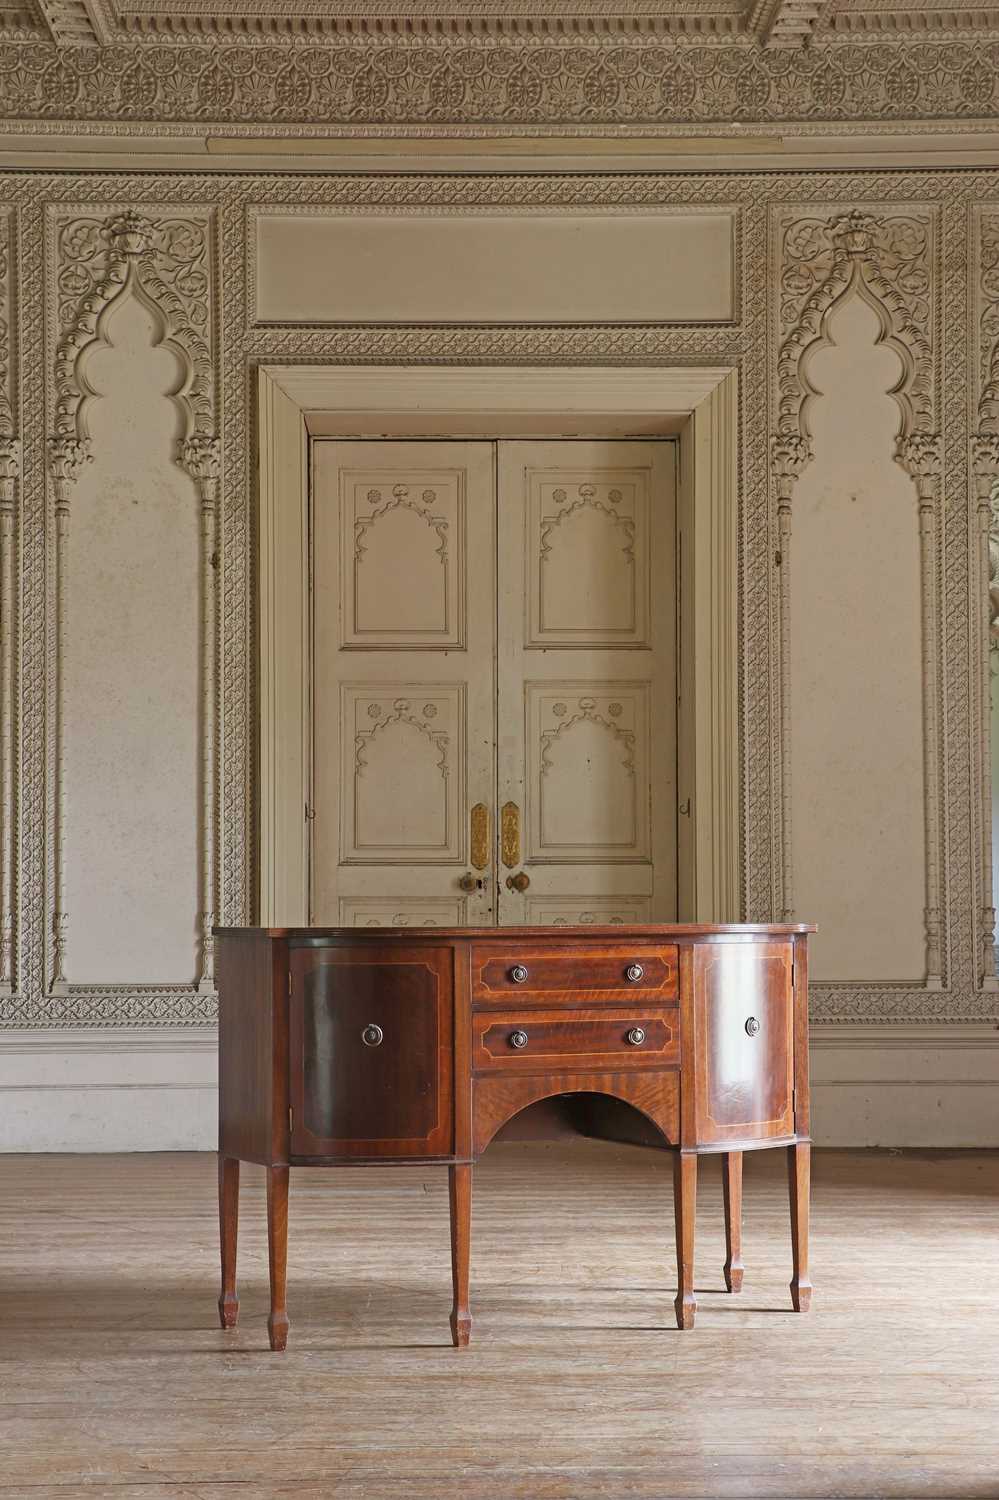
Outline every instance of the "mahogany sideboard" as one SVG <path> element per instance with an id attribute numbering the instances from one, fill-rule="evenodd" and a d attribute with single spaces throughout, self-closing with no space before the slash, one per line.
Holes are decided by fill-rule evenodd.
<path id="1" fill-rule="evenodd" d="M 742 1152 L 776 1146 L 787 1151 L 795 1310 L 808 1309 L 809 1108 L 807 1013 L 807 936 L 813 926 L 786 925 L 461 928 L 217 928 L 220 1089 L 219 1177 L 222 1283 L 219 1310 L 223 1328 L 237 1324 L 236 1235 L 240 1160 L 266 1167 L 272 1349 L 286 1346 L 287 1205 L 290 1167 L 438 1162 L 449 1167 L 453 1283 L 452 1340 L 466 1346 L 472 1329 L 468 1295 L 472 1165 L 504 1123 L 536 1101 L 569 1095 L 608 1096 L 636 1109 L 673 1153 L 678 1289 L 674 1306 L 680 1329 L 694 1324 L 693 1258 L 697 1160 L 700 1153 L 722 1153 L 728 1290 L 741 1290 Z"/>

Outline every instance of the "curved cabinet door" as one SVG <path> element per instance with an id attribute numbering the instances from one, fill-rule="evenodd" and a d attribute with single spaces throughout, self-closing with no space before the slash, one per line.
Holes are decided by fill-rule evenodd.
<path id="1" fill-rule="evenodd" d="M 789 1136 L 794 1133 L 793 1049 L 793 948 L 791 942 L 721 942 L 696 945 L 693 952 L 695 1053 L 694 1068 L 696 1137 L 699 1144 Z"/>
<path id="2" fill-rule="evenodd" d="M 397 946 L 378 949 L 368 946 L 294 949 L 291 962 L 290 1043 L 291 1157 L 431 1157 L 451 1154 L 453 1138 L 453 997 L 451 949 Z"/>

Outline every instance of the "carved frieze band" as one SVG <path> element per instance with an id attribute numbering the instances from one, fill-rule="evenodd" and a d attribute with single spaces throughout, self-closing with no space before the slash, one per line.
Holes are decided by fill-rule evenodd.
<path id="1" fill-rule="evenodd" d="M 873 308 L 881 322 L 883 340 L 897 352 L 904 372 L 899 386 L 891 392 L 901 411 L 895 458 L 914 481 L 917 499 L 922 583 L 924 808 L 926 863 L 926 984 L 929 989 L 943 988 L 943 943 L 941 837 L 942 815 L 940 731 L 941 718 L 939 562 L 942 449 L 937 410 L 934 348 L 935 212 L 873 212 L 837 209 L 794 213 L 788 209 L 777 216 L 778 334 L 775 429 L 771 449 L 778 528 L 778 596 L 781 726 L 781 831 L 785 921 L 793 917 L 790 734 L 790 557 L 792 500 L 795 484 L 813 455 L 807 409 L 817 394 L 808 377 L 808 352 L 826 340 L 829 317 L 844 298 L 858 294 Z"/>
<path id="2" fill-rule="evenodd" d="M 17 432 L 14 396 L 14 363 L 13 210 L 0 211 L 0 995 L 12 995 L 15 982 L 15 866 L 16 856 L 15 747 L 16 689 L 14 642 L 17 636 L 15 577 L 17 506 L 17 488 L 20 476 L 20 444 Z"/>
<path id="3" fill-rule="evenodd" d="M 979 672 L 981 773 L 980 778 L 981 809 L 981 936 L 979 964 L 982 986 L 994 990 L 999 984 L 996 975 L 995 936 L 996 911 L 992 901 L 993 859 L 991 806 L 992 798 L 992 757 L 987 751 L 990 745 L 992 692 L 999 691 L 996 676 L 999 653 L 999 206 L 974 210 L 973 222 L 975 280 L 973 308 L 977 373 L 977 429 L 972 436 L 971 471 L 977 508 L 979 637 L 982 648 Z"/>
<path id="4" fill-rule="evenodd" d="M 54 343 L 52 415 L 46 450 L 53 497 L 54 541 L 52 688 L 53 793 L 51 954 L 49 992 L 67 995 L 68 916 L 65 898 L 67 818 L 65 771 L 65 675 L 68 649 L 67 574 L 72 493 L 84 465 L 92 459 L 87 413 L 92 396 L 82 373 L 86 353 L 102 339 L 102 319 L 115 302 L 132 292 L 154 307 L 163 325 L 162 341 L 178 355 L 185 378 L 174 398 L 182 414 L 183 434 L 178 444 L 177 461 L 196 483 L 201 515 L 201 900 L 198 991 L 210 994 L 214 988 L 213 929 L 217 911 L 218 783 L 218 723 L 217 700 L 218 614 L 217 585 L 220 456 L 211 315 L 212 243 L 211 212 L 107 210 L 63 208 L 50 215 L 48 254 L 55 297 L 51 337 Z"/>
<path id="5" fill-rule="evenodd" d="M 13 120 L 114 122 L 120 132 L 131 122 L 179 122 L 274 126 L 312 133 L 351 123 L 404 125 L 627 124 L 655 126 L 720 123 L 986 120 L 994 111 L 999 85 L 995 40 L 982 38 L 832 41 L 802 49 L 760 46 L 750 37 L 729 40 L 725 47 L 634 32 L 567 32 L 557 36 L 419 35 L 334 40 L 324 45 L 166 42 L 98 48 L 15 41 L 0 49 L 0 117 Z M 796 7 L 788 3 L 774 7 L 778 19 Z M 816 8 L 798 3 L 800 14 Z"/>

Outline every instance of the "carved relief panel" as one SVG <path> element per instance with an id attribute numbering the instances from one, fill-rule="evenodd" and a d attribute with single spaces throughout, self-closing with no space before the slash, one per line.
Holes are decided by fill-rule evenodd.
<path id="1" fill-rule="evenodd" d="M 383 647 L 390 650 L 460 648 L 464 643 L 465 579 L 465 491 L 463 470 L 426 470 L 401 478 L 399 470 L 345 470 L 341 475 L 341 649 Z"/>
<path id="2" fill-rule="evenodd" d="M 650 562 L 649 535 L 649 471 L 529 470 L 530 537 L 527 550 L 529 619 L 525 644 L 526 648 L 650 647 L 649 618 Z"/>
<path id="3" fill-rule="evenodd" d="M 464 844 L 464 821 L 460 813 L 464 803 L 466 722 L 465 694 L 461 685 L 450 687 L 413 681 L 342 687 L 340 716 L 342 753 L 341 862 L 422 864 L 459 861 Z"/>
<path id="4" fill-rule="evenodd" d="M 527 862 L 649 860 L 651 835 L 647 813 L 651 801 L 649 684 L 641 681 L 616 683 L 565 681 L 552 683 L 527 682 L 524 687 L 527 745 L 526 786 L 527 812 L 524 857 Z"/>

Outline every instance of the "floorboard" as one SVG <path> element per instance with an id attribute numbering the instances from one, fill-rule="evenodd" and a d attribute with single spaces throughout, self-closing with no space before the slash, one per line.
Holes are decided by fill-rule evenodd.
<path id="1" fill-rule="evenodd" d="M 291 1343 L 284 1356 L 267 1351 L 263 1174 L 244 1166 L 240 1224 L 240 1329 L 227 1335 L 216 1325 L 217 1239 L 214 1157 L 194 1155 L 0 1157 L 2 1348 L 0 1352 L 0 1500 L 102 1500 L 355 1500 L 669 1500 L 684 1497 L 999 1497 L 999 1319 L 993 1297 L 999 1239 L 999 1153 L 816 1152 L 813 1175 L 812 1313 L 793 1315 L 783 1153 L 746 1156 L 743 1294 L 725 1294 L 719 1159 L 704 1162 L 698 1200 L 697 1327 L 684 1335 L 675 1330 L 670 1157 L 653 1150 L 584 1141 L 497 1143 L 477 1167 L 473 1211 L 473 1346 L 463 1353 L 451 1349 L 446 1170 L 292 1171 L 289 1291 Z"/>

